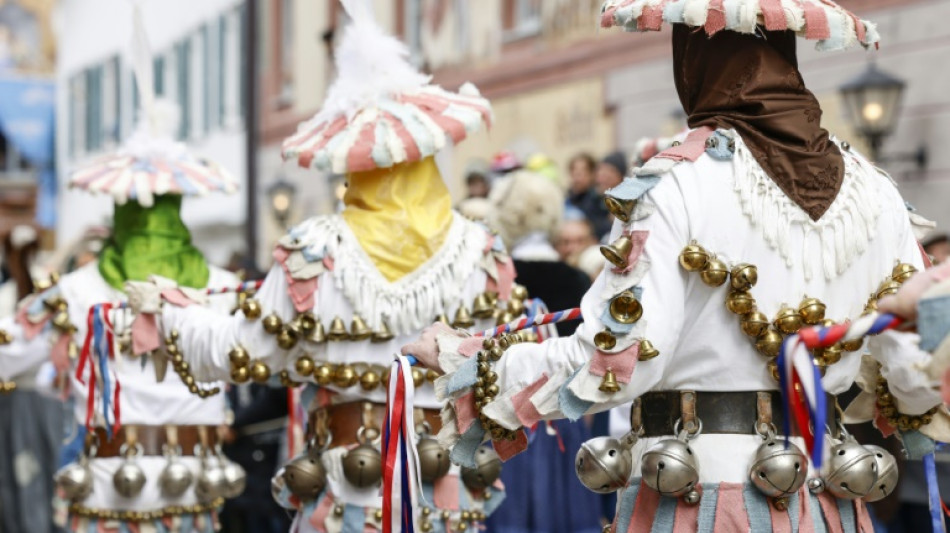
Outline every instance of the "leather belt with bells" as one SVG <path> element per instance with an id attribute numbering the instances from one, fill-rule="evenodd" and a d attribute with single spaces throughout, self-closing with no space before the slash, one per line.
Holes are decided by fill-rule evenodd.
<path id="1" fill-rule="evenodd" d="M 759 392 L 752 391 L 717 392 L 709 391 L 654 391 L 646 393 L 638 399 L 640 405 L 639 414 L 643 429 L 642 437 L 676 436 L 675 425 L 679 421 L 680 429 L 695 433 L 698 427 L 686 427 L 701 421 L 703 434 L 766 434 L 768 427 L 756 427 L 767 423 L 780 430 L 784 423 L 784 413 L 779 390 Z M 834 395 L 827 395 L 827 423 L 833 427 L 838 419 Z M 637 409 L 631 409 L 631 419 L 636 416 Z M 631 420 L 635 428 L 637 421 Z"/>
<path id="2" fill-rule="evenodd" d="M 95 456 L 99 458 L 119 457 L 123 456 L 122 451 L 124 445 L 140 445 L 144 456 L 162 456 L 165 444 L 181 446 L 181 456 L 193 456 L 200 443 L 209 448 L 213 448 L 218 444 L 216 428 L 212 426 L 124 426 L 114 433 L 111 440 L 104 428 L 95 428 L 93 440 L 96 440 L 97 450 Z"/>
<path id="3" fill-rule="evenodd" d="M 313 434 L 307 436 L 322 442 L 326 436 L 330 435 L 330 447 L 346 446 L 359 443 L 358 434 L 361 427 L 369 427 L 382 428 L 385 417 L 385 405 L 360 401 L 355 401 L 319 408 L 310 413 L 310 422 L 308 426 Z M 432 435 L 436 435 L 442 426 L 440 411 L 436 409 L 415 408 L 414 419 L 417 426 L 425 422 L 428 426 L 428 432 Z"/>

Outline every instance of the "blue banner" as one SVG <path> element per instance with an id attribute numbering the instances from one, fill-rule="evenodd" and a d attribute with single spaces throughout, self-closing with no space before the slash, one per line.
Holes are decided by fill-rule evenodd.
<path id="1" fill-rule="evenodd" d="M 0 131 L 10 144 L 34 167 L 38 170 L 37 205 L 37 221 L 41 226 L 50 227 L 55 223 L 56 180 L 55 171 L 55 95 L 54 84 L 51 80 L 22 78 L 0 78 Z"/>

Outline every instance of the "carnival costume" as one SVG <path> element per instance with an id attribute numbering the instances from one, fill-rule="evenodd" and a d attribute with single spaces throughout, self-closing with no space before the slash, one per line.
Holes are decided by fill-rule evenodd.
<path id="1" fill-rule="evenodd" d="M 136 10 L 136 45 L 136 73 L 142 97 L 142 123 L 118 152 L 98 158 L 72 176 L 70 186 L 115 197 L 114 232 L 97 261 L 62 277 L 49 288 L 21 303 L 16 317 L 0 321 L 3 344 L 0 348 L 0 382 L 29 378 L 41 364 L 51 359 L 61 376 L 68 377 L 68 388 L 75 401 L 75 419 L 86 429 L 84 450 L 78 460 L 56 474 L 57 490 L 69 503 L 68 531 L 128 531 L 211 532 L 217 528 L 216 510 L 225 498 L 243 491 L 244 471 L 221 455 L 216 445 L 216 428 L 226 422 L 226 406 L 218 382 L 199 387 L 174 352 L 172 337 L 165 346 L 133 346 L 133 320 L 122 289 L 127 280 L 144 280 L 157 273 L 178 287 L 175 294 L 191 294 L 193 300 L 205 300 L 194 287 L 234 287 L 238 282 L 234 275 L 209 265 L 190 241 L 190 234 L 180 217 L 181 196 L 216 191 L 235 191 L 233 179 L 219 167 L 196 158 L 172 138 L 177 108 L 156 100 L 151 92 L 151 61 L 140 15 Z M 234 302 L 220 298 L 208 306 L 226 315 Z M 151 333 L 139 338 L 156 339 L 157 331 L 144 326 Z M 164 379 L 170 365 L 179 377 Z"/>
<path id="2" fill-rule="evenodd" d="M 307 449 L 287 464 L 274 479 L 275 499 L 298 512 L 292 531 L 357 532 L 382 529 L 381 481 L 383 461 L 379 450 L 390 364 L 399 348 L 437 318 L 461 328 L 488 327 L 523 312 L 525 294 L 513 285 L 514 270 L 500 238 L 451 211 L 451 198 L 432 157 L 448 143 L 458 142 L 491 120 L 490 104 L 469 84 L 456 94 L 434 86 L 408 63 L 405 46 L 378 28 L 365 1 L 342 2 L 351 18 L 336 52 L 337 75 L 321 111 L 284 142 L 284 156 L 304 166 L 347 175 L 348 182 L 342 214 L 311 218 L 296 226 L 280 241 L 274 253 L 276 262 L 253 299 L 247 300 L 235 317 L 223 317 L 196 307 L 179 308 L 166 302 L 161 312 L 164 329 L 179 332 L 179 345 L 197 380 L 263 381 L 279 376 L 285 385 L 307 384 L 297 401 L 308 410 Z M 487 450 L 483 471 L 462 471 L 450 465 L 448 454 L 430 437 L 442 426 L 430 374 L 414 369 L 417 446 L 424 482 L 424 504 L 414 519 L 419 531 L 462 531 L 482 521 L 504 498 L 497 479 L 500 462 Z M 154 291 L 142 284 L 129 290 Z"/>
<path id="3" fill-rule="evenodd" d="M 912 456 L 926 436 L 947 440 L 947 414 L 933 380 L 918 369 L 930 356 L 918 348 L 915 335 L 888 331 L 866 341 L 834 345 L 811 354 L 823 377 L 831 436 L 822 471 L 815 471 L 802 449 L 813 429 L 793 430 L 788 447 L 776 433 L 785 425 L 776 364 L 784 336 L 806 325 L 857 317 L 880 297 L 892 293 L 923 264 L 908 211 L 893 182 L 853 149 L 820 129 L 821 110 L 797 70 L 794 31 L 828 49 L 877 42 L 875 29 L 828 0 L 739 0 L 733 1 L 625 0 L 606 3 L 602 23 L 634 30 L 659 30 L 664 21 L 672 24 L 675 83 L 691 129 L 684 142 L 660 153 L 607 194 L 607 204 L 617 219 L 604 255 L 609 264 L 582 301 L 584 321 L 574 336 L 534 345 L 516 344 L 506 337 L 486 342 L 476 356 L 465 350 L 467 339 L 436 327 L 404 350 L 448 374 L 435 385 L 448 406 L 439 440 L 458 457 L 488 436 L 484 426 L 503 428 L 492 439 L 545 419 L 577 417 L 630 403 L 633 430 L 622 439 L 596 439 L 580 449 L 575 467 L 586 486 L 599 492 L 620 491 L 613 531 L 872 531 L 863 498 L 874 501 L 892 490 L 897 478 L 894 458 L 882 450 L 861 447 L 841 428 L 833 396 L 847 390 L 856 378 L 877 397 L 873 415 L 882 431 L 898 431 Z M 486 402 L 478 380 L 494 383 L 501 392 Z M 509 442 L 493 440 L 496 447 L 510 448 Z"/>

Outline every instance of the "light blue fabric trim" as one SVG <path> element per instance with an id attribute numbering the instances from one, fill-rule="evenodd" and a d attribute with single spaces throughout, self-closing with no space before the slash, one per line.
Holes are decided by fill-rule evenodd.
<path id="1" fill-rule="evenodd" d="M 697 521 L 697 533 L 711 533 L 714 531 L 716 510 L 718 501 L 718 485 L 710 483 L 702 484 L 702 496 L 698 506 L 700 506 Z"/>
<path id="2" fill-rule="evenodd" d="M 672 24 L 675 23 L 683 23 L 684 17 L 684 11 L 686 3 L 685 1 L 674 1 L 667 4 L 664 8 L 663 17 L 664 21 Z"/>
<path id="3" fill-rule="evenodd" d="M 740 0 L 724 0 L 723 7 L 725 14 L 727 28 L 735 28 L 739 26 L 740 18 Z"/>
<path id="4" fill-rule="evenodd" d="M 97 520 L 95 519 L 90 519 L 88 523 L 87 532 L 88 533 L 98 533 Z"/>
<path id="5" fill-rule="evenodd" d="M 844 33 L 846 25 L 843 24 L 842 15 L 836 13 L 830 10 L 825 10 L 828 20 L 828 26 L 830 30 L 830 38 L 826 40 L 819 40 L 816 45 L 816 49 L 820 51 L 837 50 L 844 48 Z"/>
<path id="6" fill-rule="evenodd" d="M 743 500 L 750 526 L 752 532 L 761 532 L 771 531 L 771 514 L 768 501 L 764 495 L 750 483 L 745 483 L 743 490 Z"/>
<path id="7" fill-rule="evenodd" d="M 436 141 L 432 135 L 422 122 L 411 113 L 407 112 L 405 107 L 390 100 L 384 100 L 378 103 L 381 109 L 390 113 L 400 121 L 415 141 L 422 158 L 433 155 L 436 150 Z"/>
<path id="8" fill-rule="evenodd" d="M 797 492 L 789 497 L 789 502 L 788 506 L 791 525 L 791 530 L 795 532 L 799 531 L 799 526 L 801 518 L 800 514 L 801 505 L 799 492 Z"/>
<path id="9" fill-rule="evenodd" d="M 677 506 L 681 503 L 681 499 L 665 496 L 661 496 L 652 527 L 650 533 L 672 533 L 675 522 L 676 510 Z"/>
<path id="10" fill-rule="evenodd" d="M 809 508 L 815 533 L 828 533 L 828 532 L 824 516 L 817 496 L 809 492 Z"/>
<path id="11" fill-rule="evenodd" d="M 854 502 L 842 499 L 837 499 L 837 505 L 841 519 L 842 531 L 847 532 L 852 532 L 857 531 L 856 520 L 854 509 Z"/>
<path id="12" fill-rule="evenodd" d="M 624 178 L 621 184 L 607 191 L 606 195 L 619 200 L 636 200 L 640 198 L 648 192 L 658 184 L 661 178 L 658 176 L 638 176 Z"/>
<path id="13" fill-rule="evenodd" d="M 731 140 L 722 133 L 717 130 L 708 138 L 707 142 L 706 153 L 711 157 L 717 160 L 722 161 L 732 160 L 734 152 L 728 148 Z"/>
<path id="14" fill-rule="evenodd" d="M 344 508 L 343 520 L 343 524 L 341 533 L 364 533 L 364 525 L 366 520 L 365 511 L 362 507 L 350 504 L 346 504 Z"/>
<path id="15" fill-rule="evenodd" d="M 574 421 L 580 419 L 593 406 L 593 402 L 583 400 L 576 396 L 569 388 L 570 384 L 583 369 L 583 365 L 563 384 L 559 390 L 558 397 L 559 407 L 562 412 L 569 420 Z"/>
<path id="16" fill-rule="evenodd" d="M 313 246 L 308 246 L 302 249 L 301 252 L 303 256 L 307 261 L 312 263 L 321 261 L 326 257 L 327 253 L 325 244 L 321 246 L 315 245 Z"/>
<path id="17" fill-rule="evenodd" d="M 180 531 L 185 532 L 191 532 L 194 528 L 194 515 L 188 514 L 182 514 L 181 517 L 181 522 Z"/>
<path id="18" fill-rule="evenodd" d="M 909 431 L 900 433 L 902 443 L 907 454 L 908 459 L 913 460 L 920 460 L 926 455 L 934 453 L 936 449 L 936 445 L 935 441 L 918 431 Z"/>
<path id="19" fill-rule="evenodd" d="M 933 352 L 950 333 L 950 295 L 920 300 L 918 307 L 917 329 L 920 335 L 920 349 Z"/>
<path id="20" fill-rule="evenodd" d="M 483 507 L 483 512 L 490 516 L 506 499 L 506 493 L 503 491 L 498 489 L 493 486 L 488 489 L 492 495 L 492 497 L 484 502 Z"/>
<path id="21" fill-rule="evenodd" d="M 640 479 L 631 480 L 630 485 L 621 492 L 618 496 L 618 503 L 616 512 L 617 520 L 617 533 L 625 533 L 628 529 L 633 514 L 635 503 L 640 486 Z"/>
<path id="22" fill-rule="evenodd" d="M 375 165 L 379 168 L 387 168 L 393 165 L 393 155 L 390 151 L 386 142 L 389 135 L 389 124 L 384 120 L 377 119 L 374 131 L 374 144 L 371 152 L 371 156 Z"/>
<path id="23" fill-rule="evenodd" d="M 474 456 L 484 437 L 485 431 L 477 421 L 460 437 L 458 442 L 453 448 L 450 453 L 450 457 L 453 463 L 467 467 L 475 467 Z"/>
<path id="24" fill-rule="evenodd" d="M 450 377 L 446 388 L 446 392 L 451 395 L 474 385 L 477 379 L 477 358 L 471 357 L 461 365 Z"/>

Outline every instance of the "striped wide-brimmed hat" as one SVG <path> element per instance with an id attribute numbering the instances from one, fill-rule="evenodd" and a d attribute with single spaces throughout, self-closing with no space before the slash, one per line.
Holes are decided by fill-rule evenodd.
<path id="1" fill-rule="evenodd" d="M 618 26 L 630 31 L 659 31 L 664 23 L 681 24 L 704 29 L 709 36 L 723 30 L 753 34 L 760 25 L 770 31 L 790 30 L 807 39 L 817 41 L 818 50 L 840 50 L 859 44 L 866 47 L 879 43 L 879 35 L 874 24 L 861 19 L 831 0 L 607 0 L 603 6 L 601 24 L 604 28 Z"/>
<path id="2" fill-rule="evenodd" d="M 492 115 L 490 104 L 471 84 L 464 84 L 456 94 L 430 83 L 431 79 L 410 64 L 408 51 L 404 44 L 384 32 L 374 20 L 367 0 L 341 0 L 351 20 L 336 50 L 335 57 L 338 76 L 331 86 L 321 110 L 311 119 L 301 124 L 296 133 L 283 142 L 283 157 L 297 161 L 300 166 L 335 173 L 362 172 L 420 160 L 433 155 L 448 144 L 459 142 L 485 125 L 490 126 Z"/>

